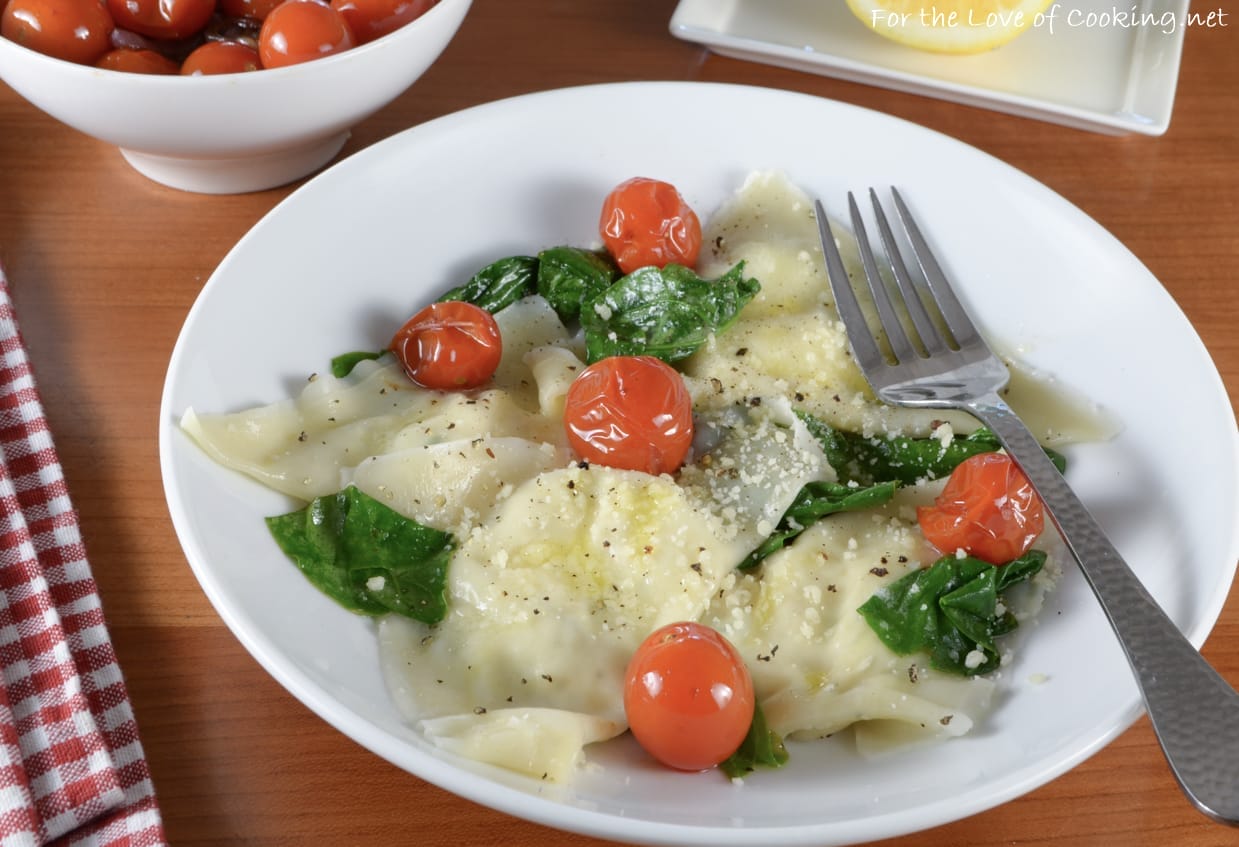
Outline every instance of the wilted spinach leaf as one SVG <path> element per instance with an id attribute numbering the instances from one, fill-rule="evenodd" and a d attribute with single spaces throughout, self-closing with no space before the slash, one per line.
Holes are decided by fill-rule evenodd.
<path id="1" fill-rule="evenodd" d="M 755 704 L 754 715 L 748 732 L 740 747 L 727 759 L 720 763 L 720 769 L 730 778 L 740 778 L 755 770 L 758 766 L 772 768 L 782 767 L 788 760 L 789 756 L 782 739 L 778 734 L 770 730 L 760 706 Z"/>
<path id="2" fill-rule="evenodd" d="M 911 572 L 877 592 L 857 609 L 878 636 L 893 652 L 902 655 L 922 651 L 929 653 L 932 666 L 940 670 L 968 676 L 988 673 L 998 667 L 999 659 L 995 639 L 1015 629 L 1018 623 L 1010 611 L 997 612 L 999 599 L 1004 589 L 1034 576 L 1043 566 L 1047 554 L 1033 550 L 1004 565 L 997 566 L 973 557 L 943 556 L 929 567 Z M 970 663 L 967 657 L 974 650 L 982 651 L 983 661 Z"/>
<path id="3" fill-rule="evenodd" d="M 535 293 L 539 261 L 536 257 L 514 256 L 498 260 L 480 270 L 465 284 L 449 291 L 440 297 L 439 301 L 467 301 L 493 314 L 530 294 Z"/>
<path id="4" fill-rule="evenodd" d="M 536 289 L 550 304 L 565 324 L 578 320 L 583 303 L 592 299 L 611 285 L 622 273 L 607 253 L 566 246 L 561 246 L 539 252 L 536 280 Z"/>
<path id="5" fill-rule="evenodd" d="M 717 279 L 705 280 L 688 268 L 673 263 L 661 268 L 651 266 L 639 269 L 620 279 L 581 306 L 580 318 L 585 334 L 587 360 L 592 363 L 612 355 L 650 355 L 671 363 L 691 355 L 713 335 L 729 326 L 741 310 L 761 289 L 758 280 L 744 277 L 742 262 Z"/>
<path id="6" fill-rule="evenodd" d="M 932 437 L 925 438 L 870 436 L 835 429 L 825 422 L 801 410 L 798 415 L 822 447 L 826 457 L 841 479 L 867 485 L 880 481 L 894 480 L 910 485 L 922 479 L 946 478 L 958 464 L 973 455 L 999 451 L 1003 447 L 991 430 L 981 428 L 966 436 L 956 436 L 944 446 L 940 439 Z M 1062 473 L 1066 466 L 1065 456 L 1047 448 L 1046 453 Z"/>
<path id="7" fill-rule="evenodd" d="M 399 614 L 427 623 L 436 623 L 446 615 L 446 573 L 455 542 L 451 534 L 431 529 L 403 516 L 352 486 L 335 494 L 317 498 L 300 510 L 265 520 L 277 544 L 315 586 L 344 607 L 365 615 Z"/>
<path id="8" fill-rule="evenodd" d="M 363 351 L 358 351 L 338 355 L 331 360 L 331 373 L 339 379 L 349 375 L 359 362 L 369 360 L 375 360 L 381 357 L 384 351 L 371 352 Z"/>
<path id="9" fill-rule="evenodd" d="M 822 481 L 814 481 L 805 484 L 782 516 L 774 532 L 745 558 L 737 567 L 741 570 L 750 570 L 766 558 L 789 544 L 808 527 L 825 516 L 839 512 L 863 510 L 884 504 L 894 496 L 897 486 L 895 481 L 881 483 L 867 487 L 855 487 L 844 484 Z"/>

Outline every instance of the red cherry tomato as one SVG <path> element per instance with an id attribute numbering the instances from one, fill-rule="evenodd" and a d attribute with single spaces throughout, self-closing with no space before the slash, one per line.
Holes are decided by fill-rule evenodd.
<path id="1" fill-rule="evenodd" d="M 209 75 L 239 73 L 260 70 L 261 64 L 257 50 L 239 42 L 213 41 L 202 44 L 187 56 L 180 68 L 181 75 Z"/>
<path id="2" fill-rule="evenodd" d="M 468 389 L 480 386 L 492 377 L 501 360 L 502 346 L 499 328 L 491 314 L 467 302 L 450 301 L 432 304 L 412 317 L 394 336 L 390 348 L 401 362 L 407 375 L 416 383 L 427 388 L 446 390 Z"/>
<path id="3" fill-rule="evenodd" d="M 202 30 L 215 11 L 215 0 L 107 0 L 108 9 L 118 26 L 154 38 L 174 40 L 186 38 Z"/>
<path id="4" fill-rule="evenodd" d="M 343 14 L 359 43 L 367 43 L 392 32 L 419 17 L 436 4 L 439 0 L 331 0 L 331 6 Z"/>
<path id="5" fill-rule="evenodd" d="M 96 67 L 109 70 L 133 73 L 170 75 L 179 73 L 179 67 L 175 61 L 152 50 L 121 48 L 107 52 L 95 63 Z"/>
<path id="6" fill-rule="evenodd" d="M 581 459 L 606 466 L 658 474 L 675 472 L 683 462 L 693 439 L 692 402 L 681 375 L 661 360 L 648 356 L 615 356 L 600 360 L 580 373 L 570 386 L 565 401 L 564 422 L 569 442 Z"/>
<path id="7" fill-rule="evenodd" d="M 230 18 L 248 18 L 262 22 L 274 8 L 281 4 L 284 0 L 219 0 L 219 9 L 226 16 Z"/>
<path id="8" fill-rule="evenodd" d="M 110 38 L 115 25 L 106 8 L 97 0 L 9 0 L 0 17 L 0 35 L 25 47 L 56 58 L 82 64 L 93 64 L 111 47 Z"/>
<path id="9" fill-rule="evenodd" d="M 259 51 L 264 68 L 276 68 L 300 63 L 320 58 L 350 49 L 356 45 L 356 39 L 342 14 L 320 0 L 287 0 L 269 13 L 263 23 L 259 38 Z"/>
<path id="10" fill-rule="evenodd" d="M 692 266 L 696 263 L 702 239 L 701 226 L 697 217 L 672 184 L 652 179 L 637 177 L 624 182 L 611 191 L 604 202 L 599 227 L 605 245 L 624 273 L 649 265 L 662 267 L 671 263 Z"/>
<path id="11" fill-rule="evenodd" d="M 742 743 L 752 723 L 756 701 L 751 676 L 734 646 L 715 630 L 695 622 L 683 622 L 664 626 L 650 635 L 635 652 L 625 672 L 624 709 L 632 733 L 641 746 L 661 763 L 678 770 L 695 771 L 711 768 L 728 758 Z"/>
<path id="12" fill-rule="evenodd" d="M 933 505 L 917 508 L 918 522 L 925 537 L 942 552 L 951 552 L 962 548 L 968 554 L 996 565 L 1005 564 L 1026 552 L 1045 526 L 1042 503 L 1024 474 L 1006 454 L 986 453 L 973 456 L 958 465 Z"/>

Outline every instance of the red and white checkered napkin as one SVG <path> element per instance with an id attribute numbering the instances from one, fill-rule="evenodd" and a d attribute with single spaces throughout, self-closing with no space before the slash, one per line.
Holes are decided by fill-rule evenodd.
<path id="1" fill-rule="evenodd" d="M 0 847 L 24 845 L 161 845 L 166 843 L 156 799 L 125 685 L 114 653 L 61 468 L 13 312 L 8 285 L 0 269 Z"/>

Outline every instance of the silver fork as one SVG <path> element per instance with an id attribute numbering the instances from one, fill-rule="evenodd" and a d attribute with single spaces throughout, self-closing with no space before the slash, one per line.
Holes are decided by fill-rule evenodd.
<path id="1" fill-rule="evenodd" d="M 1145 589 L 1024 424 L 998 395 L 1008 379 L 1007 369 L 985 343 L 956 295 L 899 193 L 892 188 L 894 204 L 919 274 L 911 274 L 876 192 L 869 190 L 875 219 L 895 283 L 888 287 L 880 274 L 855 197 L 848 195 L 852 224 L 879 321 L 895 360 L 890 362 L 871 333 L 844 266 L 826 214 L 819 201 L 816 210 L 830 284 L 857 363 L 880 400 L 898 406 L 959 409 L 970 413 L 991 429 L 1033 485 L 1106 614 L 1133 669 L 1151 723 L 1170 766 L 1184 792 L 1202 812 L 1220 822 L 1239 826 L 1239 695 L 1200 655 Z M 891 294 L 901 301 L 923 350 L 906 331 Z M 928 307 L 935 307 L 940 319 L 932 317 Z"/>

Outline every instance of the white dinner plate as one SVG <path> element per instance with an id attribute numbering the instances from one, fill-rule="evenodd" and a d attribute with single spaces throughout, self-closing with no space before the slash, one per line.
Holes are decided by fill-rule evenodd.
<path id="1" fill-rule="evenodd" d="M 1189 0 L 1141 0 L 1129 3 L 1100 0 L 1053 2 L 1017 39 L 997 49 L 974 55 L 943 55 L 909 48 L 873 33 L 839 0 L 681 0 L 669 24 L 672 35 L 702 44 L 723 55 L 949 100 L 1103 133 L 1162 135 L 1170 123 L 1187 27 L 1225 26 L 1225 11 L 1197 8 L 1189 19 Z"/>
<path id="2" fill-rule="evenodd" d="M 1081 211 L 1028 176 L 960 142 L 884 115 L 813 97 L 765 89 L 692 83 L 630 83 L 546 92 L 480 106 L 415 127 L 344 160 L 290 195 L 241 240 L 212 276 L 189 314 L 171 359 L 161 406 L 161 459 L 169 509 L 189 563 L 222 618 L 262 665 L 308 707 L 361 744 L 415 775 L 487 806 L 552 826 L 628 842 L 709 845 L 843 845 L 916 831 L 981 811 L 1032 790 L 1101 749 L 1140 714 L 1137 690 L 1113 636 L 1078 572 L 1071 565 L 1036 626 L 1025 628 L 1015 662 L 1001 671 L 1007 693 L 992 716 L 965 738 L 863 761 L 842 738 L 793 746 L 791 764 L 733 785 L 716 773 L 687 775 L 654 768 L 624 739 L 590 749 L 591 766 L 573 786 L 555 788 L 438 752 L 399 716 L 383 688 L 373 622 L 342 610 L 312 588 L 269 539 L 262 517 L 289 509 L 290 501 L 212 463 L 176 427 L 183 410 L 229 411 L 286 397 L 338 352 L 381 347 L 411 312 L 495 258 L 564 243 L 594 244 L 601 199 L 614 184 L 636 174 L 674 181 L 699 212 L 708 216 L 755 169 L 779 169 L 840 215 L 847 190 L 894 183 L 904 192 L 986 332 L 1070 389 L 1089 395 L 1123 422 L 1114 441 L 1072 450 L 1071 479 L 1144 583 L 1196 645 L 1203 641 L 1221 610 L 1239 555 L 1235 522 L 1239 457 L 1234 417 L 1214 364 L 1173 300 L 1137 258 Z"/>

